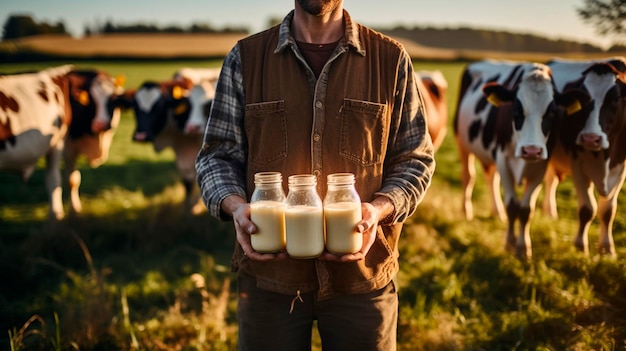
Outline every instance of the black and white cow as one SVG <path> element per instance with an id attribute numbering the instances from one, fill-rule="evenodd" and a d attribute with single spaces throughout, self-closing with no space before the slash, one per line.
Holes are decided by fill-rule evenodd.
<path id="1" fill-rule="evenodd" d="M 500 185 L 503 189 L 508 225 L 506 240 L 506 248 L 515 252 L 518 257 L 527 258 L 531 256 L 529 225 L 546 167 L 549 153 L 549 139 L 553 121 L 562 110 L 557 103 L 567 106 L 573 104 L 580 92 L 564 96 L 555 93 L 550 70 L 547 66 L 539 63 L 483 60 L 468 65 L 463 74 L 454 125 L 457 144 L 459 150 L 462 166 L 463 208 L 467 219 L 473 218 L 471 198 L 475 178 L 474 157 L 477 157 L 482 166 L 490 188 L 492 213 L 504 220 L 504 208 L 500 194 Z M 524 189 L 520 200 L 516 192 L 517 187 L 523 185 Z M 519 235 L 515 230 L 519 220 Z"/>
<path id="2" fill-rule="evenodd" d="M 190 100 L 190 92 L 195 88 L 191 80 L 174 78 L 169 80 L 159 82 L 151 81 L 144 82 L 132 95 L 133 106 L 136 120 L 136 128 L 132 139 L 137 142 L 152 142 L 155 151 L 160 152 L 169 147 L 174 151 L 176 167 L 181 177 L 185 190 L 185 204 L 193 214 L 197 214 L 206 210 L 200 196 L 196 181 L 195 159 L 202 143 L 202 132 L 185 133 L 186 130 L 196 130 L 203 127 L 186 127 L 193 109 Z M 193 113 L 203 114 L 203 107 Z M 191 96 L 202 95 L 198 92 L 194 92 Z"/>
<path id="3" fill-rule="evenodd" d="M 598 253 L 615 256 L 612 226 L 617 210 L 617 200 L 626 175 L 626 60 L 623 56 L 599 60 L 588 61 L 555 59 L 548 63 L 553 72 L 554 81 L 558 91 L 567 91 L 573 89 L 585 90 L 591 98 L 582 108 L 559 125 L 557 143 L 546 174 L 545 184 L 544 211 L 553 217 L 557 218 L 556 189 L 558 184 L 566 175 L 571 175 L 577 194 L 579 227 L 574 240 L 575 247 L 586 254 L 590 253 L 588 236 L 589 226 L 594 217 L 598 214 L 600 225 L 600 233 L 598 239 Z M 594 194 L 594 188 L 598 196 L 598 203 Z"/>

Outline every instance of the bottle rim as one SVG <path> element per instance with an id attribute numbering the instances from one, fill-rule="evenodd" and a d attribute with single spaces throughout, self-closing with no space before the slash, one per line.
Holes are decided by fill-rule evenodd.
<path id="1" fill-rule="evenodd" d="M 317 179 L 315 175 L 311 174 L 295 174 L 297 175 L 292 175 L 288 177 L 288 183 L 290 186 L 307 185 L 316 185 L 317 183 Z"/>
<path id="2" fill-rule="evenodd" d="M 330 186 L 330 184 L 334 185 L 353 184 L 355 181 L 355 177 L 353 173 L 345 172 L 341 172 L 343 173 L 337 173 L 329 174 L 327 177 L 327 181 Z"/>
<path id="3" fill-rule="evenodd" d="M 270 171 L 268 172 L 259 172 L 254 174 L 254 182 L 255 184 L 264 183 L 275 183 L 282 182 L 282 174 L 279 172 L 274 172 Z"/>

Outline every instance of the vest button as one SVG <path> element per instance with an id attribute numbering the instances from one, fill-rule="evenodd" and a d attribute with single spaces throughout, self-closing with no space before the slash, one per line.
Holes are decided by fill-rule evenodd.
<path id="1" fill-rule="evenodd" d="M 321 101 L 317 101 L 315 104 L 315 107 L 319 109 L 321 109 L 323 107 L 323 103 Z"/>
<path id="2" fill-rule="evenodd" d="M 318 134 L 314 134 L 313 139 L 315 142 L 319 142 L 321 138 L 322 137 Z"/>

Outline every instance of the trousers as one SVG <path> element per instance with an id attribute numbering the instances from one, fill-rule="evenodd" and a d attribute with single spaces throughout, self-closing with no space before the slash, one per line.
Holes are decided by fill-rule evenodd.
<path id="1" fill-rule="evenodd" d="M 326 351 L 396 351 L 398 311 L 398 295 L 393 281 L 383 288 L 366 294 L 350 295 L 343 295 L 320 301 L 316 300 L 317 292 L 294 295 L 284 295 L 257 288 L 255 278 L 240 271 L 238 275 L 238 324 L 239 330 L 238 351 L 310 351 L 313 326 L 315 319 L 322 344 L 322 349 Z"/>

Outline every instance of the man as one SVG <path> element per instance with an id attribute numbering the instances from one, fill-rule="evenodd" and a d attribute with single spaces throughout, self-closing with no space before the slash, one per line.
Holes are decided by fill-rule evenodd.
<path id="1" fill-rule="evenodd" d="M 414 212 L 428 189 L 435 167 L 432 143 L 427 132 L 421 96 L 416 87 L 410 57 L 399 43 L 354 22 L 343 8 L 343 0 L 295 0 L 295 8 L 280 25 L 239 41 L 224 60 L 202 148 L 197 157 L 198 182 L 209 212 L 217 218 L 234 220 L 237 241 L 231 267 L 238 275 L 239 350 L 311 350 L 312 322 L 316 319 L 324 350 L 396 350 L 398 301 L 393 279 L 398 270 L 398 242 L 403 222 Z M 327 252 L 315 259 L 292 259 L 285 253 L 261 254 L 252 249 L 249 238 L 257 231 L 250 219 L 249 200 L 254 189 L 253 174 L 263 171 L 279 171 L 286 179 L 290 174 L 316 174 L 318 194 L 324 198 L 327 174 L 348 171 L 356 175 L 356 187 L 362 201 L 362 220 L 356 228 L 365 237 L 360 252 L 337 257 Z"/>

